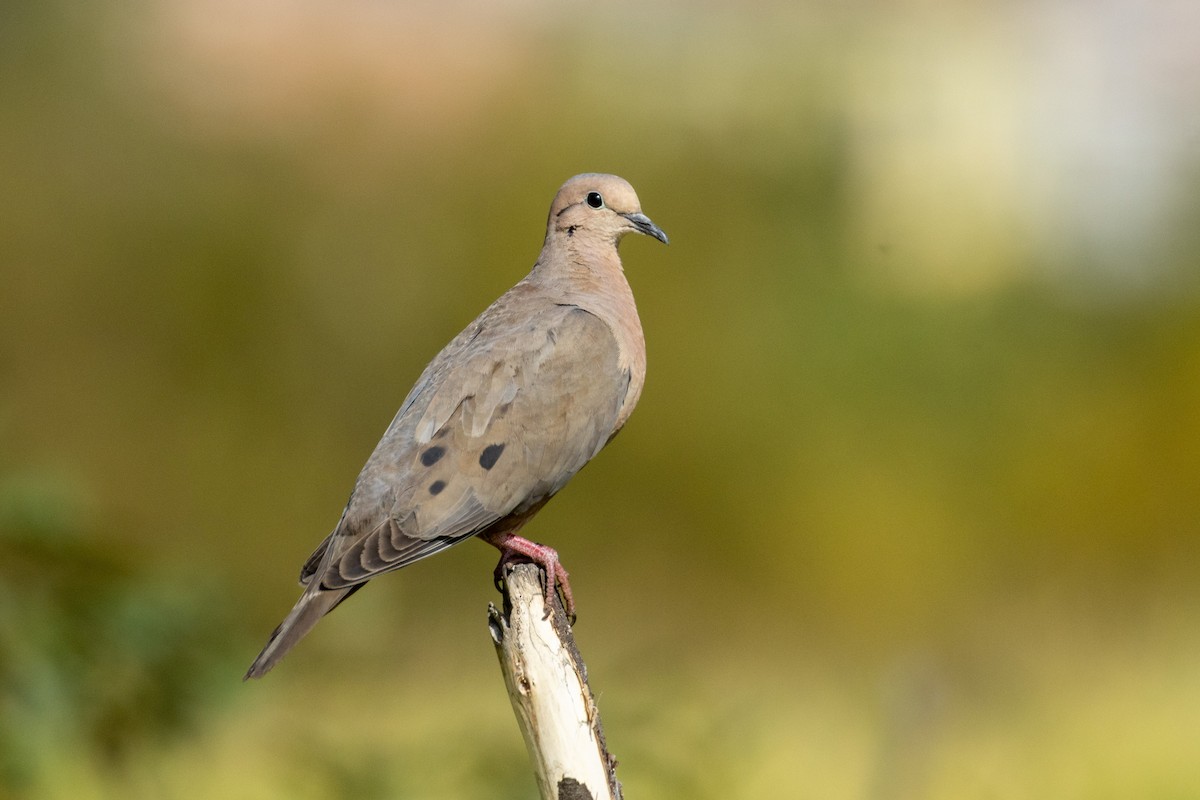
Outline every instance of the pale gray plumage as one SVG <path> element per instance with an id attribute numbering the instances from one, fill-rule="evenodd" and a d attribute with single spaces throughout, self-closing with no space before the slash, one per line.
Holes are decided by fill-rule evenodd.
<path id="1" fill-rule="evenodd" d="M 543 250 L 530 273 L 483 312 L 429 363 L 360 473 L 341 521 L 304 564 L 300 576 L 305 592 L 247 672 L 246 678 L 263 676 L 325 614 L 372 577 L 402 567 L 478 534 L 503 551 L 545 558 L 550 591 L 559 581 L 570 608 L 571 592 L 553 551 L 515 536 L 516 532 L 621 429 L 638 400 L 645 376 L 645 351 L 640 321 L 616 248 L 625 233 L 644 233 L 667 243 L 667 236 L 642 213 L 631 185 L 613 175 L 583 174 L 566 181 L 552 203 Z"/>

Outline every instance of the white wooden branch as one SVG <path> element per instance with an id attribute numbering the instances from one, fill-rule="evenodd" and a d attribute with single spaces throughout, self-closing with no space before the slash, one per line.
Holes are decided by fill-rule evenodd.
<path id="1" fill-rule="evenodd" d="M 497 652 L 508 693 L 529 752 L 542 800 L 621 800 L 620 785 L 615 776 L 616 761 L 607 751 L 596 704 L 587 682 L 586 668 L 578 651 L 558 596 L 550 597 L 551 609 L 547 613 L 543 572 L 533 564 L 522 564 L 506 569 L 504 583 L 504 612 L 489 604 L 489 627 Z"/>

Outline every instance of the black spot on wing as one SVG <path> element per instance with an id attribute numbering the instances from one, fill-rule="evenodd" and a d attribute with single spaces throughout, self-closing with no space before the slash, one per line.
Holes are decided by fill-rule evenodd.
<path id="1" fill-rule="evenodd" d="M 486 470 L 491 470 L 497 462 L 505 448 L 505 443 L 491 444 L 483 450 L 479 458 L 480 465 Z"/>
<path id="2" fill-rule="evenodd" d="M 441 480 L 437 480 L 429 486 L 428 490 L 430 494 L 435 496 L 441 493 L 446 486 L 446 482 Z"/>
<path id="3" fill-rule="evenodd" d="M 445 448 L 439 445 L 435 445 L 424 450 L 421 454 L 420 459 L 422 464 L 427 467 L 433 466 L 442 458 L 445 453 Z"/>

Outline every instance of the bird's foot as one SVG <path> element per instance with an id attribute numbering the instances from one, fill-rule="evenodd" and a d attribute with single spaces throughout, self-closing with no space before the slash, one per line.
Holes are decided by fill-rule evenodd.
<path id="1" fill-rule="evenodd" d="M 500 558 L 494 570 L 493 579 L 495 587 L 499 592 L 503 592 L 504 588 L 504 584 L 505 572 L 508 567 L 517 563 L 530 563 L 529 559 L 516 552 L 511 550 L 501 549 L 501 553 Z"/>
<path id="2" fill-rule="evenodd" d="M 505 568 L 514 562 L 527 561 L 534 563 L 542 569 L 546 576 L 545 594 L 548 602 L 557 592 L 561 598 L 564 610 L 571 624 L 576 620 L 575 605 L 568 578 L 568 573 L 562 565 L 556 550 L 552 548 L 510 533 L 503 533 L 480 537 L 501 551 L 501 556 L 494 573 L 494 578 L 497 588 L 501 590 Z"/>

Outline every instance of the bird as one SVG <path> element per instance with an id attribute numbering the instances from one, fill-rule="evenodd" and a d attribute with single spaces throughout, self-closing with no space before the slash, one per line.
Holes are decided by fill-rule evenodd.
<path id="1" fill-rule="evenodd" d="M 530 272 L 467 325 L 427 364 L 360 472 L 338 523 L 304 563 L 299 577 L 303 593 L 246 672 L 245 679 L 263 677 L 327 613 L 375 577 L 406 566 L 476 536 L 501 552 L 494 579 L 499 583 L 506 562 L 530 560 L 545 570 L 547 598 L 560 591 L 565 611 L 574 619 L 575 605 L 568 578 L 555 550 L 517 535 L 521 528 L 622 429 L 641 396 L 646 372 L 646 350 L 640 318 L 618 252 L 618 243 L 629 233 L 648 235 L 668 245 L 668 237 L 643 211 L 631 184 L 616 175 L 588 173 L 573 176 L 560 187 L 551 204 L 543 247 Z"/>

